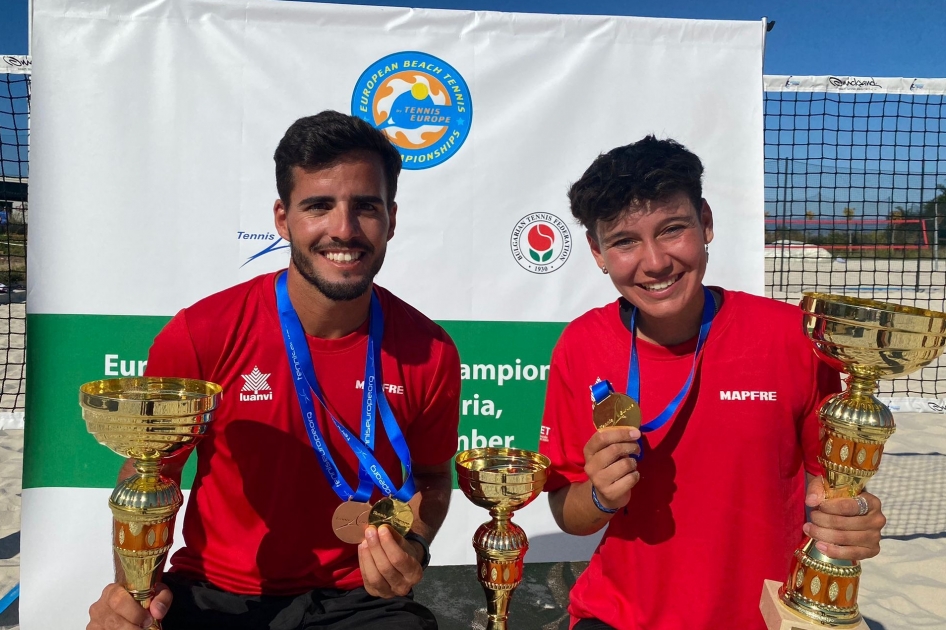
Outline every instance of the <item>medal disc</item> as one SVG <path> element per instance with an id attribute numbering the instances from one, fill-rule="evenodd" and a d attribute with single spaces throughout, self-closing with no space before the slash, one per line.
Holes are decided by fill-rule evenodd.
<path id="1" fill-rule="evenodd" d="M 616 427 L 641 427 L 641 414 L 640 409 L 636 402 L 627 395 L 613 392 L 593 407 L 593 421 L 598 430 Z"/>
<path id="2" fill-rule="evenodd" d="M 332 527 L 336 536 L 345 543 L 358 544 L 364 540 L 364 532 L 369 523 L 369 516 L 372 506 L 368 503 L 353 501 L 346 501 L 337 507 L 332 518 Z"/>
<path id="3" fill-rule="evenodd" d="M 414 517 L 412 509 L 409 504 L 390 497 L 384 497 L 372 506 L 368 518 L 368 524 L 376 526 L 387 525 L 403 536 L 410 530 Z"/>

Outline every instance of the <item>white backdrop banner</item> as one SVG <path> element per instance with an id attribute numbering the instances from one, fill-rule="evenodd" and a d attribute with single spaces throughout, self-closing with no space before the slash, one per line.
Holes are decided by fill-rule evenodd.
<path id="1" fill-rule="evenodd" d="M 435 166 L 405 172 L 399 187 L 399 227 L 380 281 L 436 320 L 568 321 L 594 305 L 611 300 L 614 292 L 606 278 L 591 279 L 591 255 L 568 211 L 565 191 L 599 153 L 651 133 L 679 140 L 706 162 L 705 195 L 716 211 L 718 257 L 710 269 L 708 281 L 761 294 L 763 239 L 761 23 L 722 22 L 391 9 L 305 3 L 173 1 L 118 4 L 96 1 L 38 0 L 35 5 L 31 231 L 40 234 L 31 244 L 29 309 L 34 313 L 168 315 L 210 293 L 286 263 L 285 251 L 253 258 L 274 234 L 271 213 L 275 192 L 272 153 L 291 121 L 324 109 L 361 113 L 362 91 L 400 73 L 428 82 L 435 79 L 454 95 L 451 76 L 461 85 L 467 111 L 458 112 L 431 151 L 460 134 Z M 558 217 L 570 230 L 571 254 L 551 273 L 526 273 L 509 250 L 511 236 L 523 218 L 539 212 Z M 75 278 L 95 278 L 96 291 Z"/>
<path id="2" fill-rule="evenodd" d="M 24 630 L 83 628 L 88 607 L 111 577 L 106 498 L 121 462 L 87 435 L 79 417 L 76 389 L 84 380 L 141 373 L 152 337 L 174 312 L 206 295 L 288 263 L 288 251 L 273 229 L 272 208 L 276 195 L 272 154 L 287 127 L 297 118 L 329 108 L 362 117 L 385 130 L 402 153 L 398 224 L 379 282 L 445 326 L 460 347 L 464 382 L 460 448 L 500 443 L 536 449 L 548 358 L 565 321 L 617 297 L 613 287 L 592 262 L 583 231 L 571 217 L 565 192 L 598 154 L 651 133 L 679 140 L 703 159 L 706 169 L 704 194 L 714 210 L 716 236 L 707 282 L 763 294 L 762 22 L 728 22 L 401 9 L 289 2 L 36 0 L 34 6 L 29 286 L 30 378 L 24 481 L 21 620 Z M 516 516 L 534 542 L 528 561 L 588 559 L 595 542 L 560 535 L 543 499 Z M 470 537 L 487 515 L 455 492 L 449 517 L 432 550 L 435 564 L 472 563 Z"/>

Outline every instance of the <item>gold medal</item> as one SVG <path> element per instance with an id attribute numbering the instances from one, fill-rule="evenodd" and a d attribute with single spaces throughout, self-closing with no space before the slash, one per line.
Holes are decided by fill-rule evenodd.
<path id="1" fill-rule="evenodd" d="M 369 514 L 372 508 L 371 504 L 357 501 L 347 501 L 337 506 L 332 519 L 332 527 L 336 536 L 345 543 L 358 544 L 364 540 L 364 532 L 369 523 Z"/>
<path id="2" fill-rule="evenodd" d="M 595 404 L 593 408 L 593 422 L 598 430 L 619 427 L 634 427 L 639 428 L 641 424 L 641 414 L 640 409 L 636 402 L 628 395 L 612 392 L 600 402 Z"/>
<path id="3" fill-rule="evenodd" d="M 385 497 L 373 505 L 368 516 L 368 524 L 377 527 L 388 525 L 402 536 L 406 535 L 413 523 L 414 516 L 411 505 L 391 497 Z"/>

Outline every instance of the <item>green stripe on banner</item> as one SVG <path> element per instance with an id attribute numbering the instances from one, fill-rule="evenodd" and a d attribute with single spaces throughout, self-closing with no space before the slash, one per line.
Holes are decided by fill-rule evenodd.
<path id="1" fill-rule="evenodd" d="M 122 459 L 105 447 L 98 444 L 86 430 L 78 402 L 78 388 L 82 383 L 98 379 L 138 374 L 154 337 L 170 317 L 31 314 L 27 318 L 28 331 L 26 423 L 24 454 L 23 487 L 114 487 Z M 184 479 L 193 478 L 193 470 L 185 472 Z"/>
<path id="2" fill-rule="evenodd" d="M 78 388 L 82 383 L 97 379 L 141 374 L 153 338 L 170 318 L 164 317 L 34 314 L 28 316 L 29 343 L 27 354 L 27 404 L 23 487 L 114 487 L 121 458 L 99 444 L 87 433 L 78 404 Z M 558 323 L 484 322 L 441 321 L 460 349 L 463 379 L 459 449 L 487 446 L 508 446 L 536 450 L 551 351 L 565 324 Z M 184 488 L 190 487 L 194 471 L 193 459 L 184 470 Z"/>
<path id="3" fill-rule="evenodd" d="M 449 321 L 440 323 L 456 342 L 461 357 L 463 384 L 461 396 L 461 418 L 458 450 L 484 446 L 509 446 L 533 450 L 537 448 L 551 352 L 565 325 L 560 323 L 498 322 L 469 322 Z"/>

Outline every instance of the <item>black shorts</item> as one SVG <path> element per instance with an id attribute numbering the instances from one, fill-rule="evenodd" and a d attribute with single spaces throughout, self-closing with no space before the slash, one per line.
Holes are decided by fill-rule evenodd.
<path id="1" fill-rule="evenodd" d="M 611 626 L 606 624 L 596 619 L 589 619 L 585 618 L 578 621 L 572 630 L 616 630 Z"/>
<path id="2" fill-rule="evenodd" d="M 425 607 L 413 600 L 413 595 L 387 599 L 370 596 L 363 587 L 352 590 L 322 589 L 294 596 L 254 596 L 228 593 L 206 582 L 192 580 L 174 573 L 164 574 L 163 582 L 172 590 L 174 598 L 163 624 L 164 630 L 373 630 L 437 630 L 437 623 L 432 613 Z"/>

